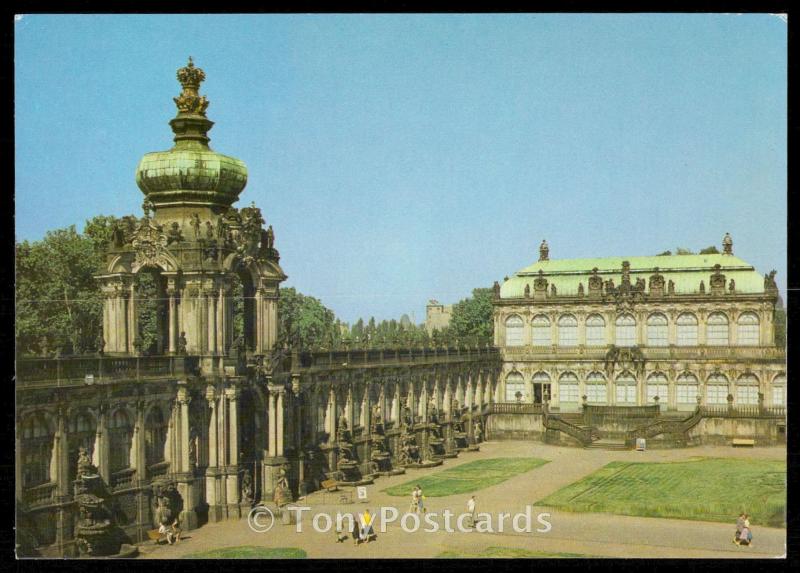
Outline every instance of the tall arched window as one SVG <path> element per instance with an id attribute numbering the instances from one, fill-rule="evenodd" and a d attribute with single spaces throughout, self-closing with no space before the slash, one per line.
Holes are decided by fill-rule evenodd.
<path id="1" fill-rule="evenodd" d="M 636 383 L 635 377 L 628 371 L 625 371 L 616 378 L 616 403 L 626 405 L 636 404 L 637 400 Z"/>
<path id="2" fill-rule="evenodd" d="M 706 403 L 713 405 L 726 404 L 729 391 L 728 380 L 723 374 L 711 374 L 706 381 Z"/>
<path id="3" fill-rule="evenodd" d="M 536 346 L 550 346 L 552 343 L 550 328 L 550 321 L 548 317 L 544 315 L 536 315 L 532 321 L 533 345 Z"/>
<path id="4" fill-rule="evenodd" d="M 668 345 L 668 325 L 667 318 L 662 314 L 659 313 L 655 314 L 651 314 L 647 320 L 647 346 L 662 347 Z"/>
<path id="5" fill-rule="evenodd" d="M 78 412 L 71 415 L 67 423 L 69 449 L 68 458 L 70 479 L 73 480 L 77 477 L 77 462 L 80 448 L 84 448 L 91 458 L 94 449 L 96 433 L 95 425 L 91 416 L 85 412 Z"/>
<path id="6" fill-rule="evenodd" d="M 677 346 L 697 346 L 698 342 L 698 321 L 695 315 L 691 313 L 681 313 L 676 320 L 677 330 Z"/>
<path id="7" fill-rule="evenodd" d="M 677 404 L 686 405 L 692 405 L 696 404 L 696 400 L 698 393 L 698 379 L 693 373 L 684 373 L 679 375 L 676 382 L 677 384 Z"/>
<path id="8" fill-rule="evenodd" d="M 559 378 L 559 400 L 560 404 L 571 405 L 577 405 L 579 401 L 578 378 L 573 372 L 564 372 Z"/>
<path id="9" fill-rule="evenodd" d="M 605 321 L 601 315 L 594 314 L 587 317 L 586 324 L 586 346 L 606 346 L 605 333 Z"/>
<path id="10" fill-rule="evenodd" d="M 525 385 L 523 375 L 518 372 L 510 372 L 506 378 L 505 383 L 505 398 L 506 402 L 513 402 L 524 401 L 525 397 Z"/>
<path id="11" fill-rule="evenodd" d="M 659 372 L 657 372 L 650 375 L 647 379 L 646 396 L 647 394 L 647 404 L 655 403 L 655 396 L 659 397 L 658 403 L 666 405 L 668 400 L 668 381 L 666 375 Z"/>
<path id="12" fill-rule="evenodd" d="M 164 453 L 166 439 L 167 425 L 159 407 L 154 407 L 148 415 L 145 424 L 145 439 L 146 465 L 151 466 L 165 460 Z"/>
<path id="13" fill-rule="evenodd" d="M 759 321 L 758 315 L 752 312 L 745 312 L 740 315 L 737 321 L 737 344 L 743 346 L 758 346 L 760 336 Z"/>
<path id="14" fill-rule="evenodd" d="M 20 430 L 22 466 L 22 484 L 25 489 L 48 483 L 51 481 L 50 471 L 54 436 L 47 419 L 41 414 L 36 413 L 28 416 L 22 421 Z"/>
<path id="15" fill-rule="evenodd" d="M 742 405 L 758 405 L 759 382 L 758 378 L 752 374 L 743 374 L 736 380 L 736 386 L 735 403 Z"/>
<path id="16" fill-rule="evenodd" d="M 607 404 L 608 400 L 607 393 L 607 386 L 605 376 L 599 372 L 591 372 L 586 379 L 586 388 L 587 402 L 593 404 Z"/>
<path id="17" fill-rule="evenodd" d="M 518 315 L 513 315 L 505 320 L 506 334 L 506 346 L 520 346 L 524 343 L 523 338 L 524 322 Z"/>
<path id="18" fill-rule="evenodd" d="M 635 331 L 636 323 L 634 317 L 628 314 L 620 315 L 616 320 L 616 345 L 625 347 L 634 346 L 636 342 L 636 336 Z"/>
<path id="19" fill-rule="evenodd" d="M 771 404 L 774 406 L 781 406 L 785 405 L 786 381 L 786 375 L 780 374 L 773 379 L 772 386 L 772 399 Z"/>
<path id="20" fill-rule="evenodd" d="M 532 379 L 534 395 L 534 403 L 543 403 L 546 397 L 549 401 L 551 394 L 551 377 L 545 372 L 539 371 L 534 374 Z"/>
<path id="21" fill-rule="evenodd" d="M 566 347 L 572 347 L 577 346 L 577 321 L 575 317 L 571 315 L 564 315 L 559 318 L 558 323 L 559 346 Z"/>
<path id="22" fill-rule="evenodd" d="M 712 346 L 727 346 L 729 343 L 729 325 L 727 316 L 725 314 L 718 312 L 710 314 L 707 320 L 707 345 Z"/>
<path id="23" fill-rule="evenodd" d="M 132 426 L 128 416 L 124 410 L 120 409 L 114 412 L 109 421 L 110 459 L 110 472 L 116 472 L 130 467 L 130 456 L 132 437 Z"/>

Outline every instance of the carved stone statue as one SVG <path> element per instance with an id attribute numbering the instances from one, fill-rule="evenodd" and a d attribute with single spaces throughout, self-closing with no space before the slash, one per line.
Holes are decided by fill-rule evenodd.
<path id="1" fill-rule="evenodd" d="M 675 294 L 675 286 L 674 281 L 670 279 L 668 282 L 668 294 Z"/>
<path id="2" fill-rule="evenodd" d="M 178 339 L 177 344 L 177 353 L 180 355 L 185 355 L 187 352 L 187 341 L 186 337 L 185 332 L 181 332 Z"/>
<path id="3" fill-rule="evenodd" d="M 206 238 L 212 240 L 215 238 L 214 229 L 213 225 L 210 220 L 205 222 L 206 234 Z"/>
<path id="4" fill-rule="evenodd" d="M 249 470 L 245 469 L 242 476 L 241 492 L 241 496 L 242 502 L 247 503 L 252 503 L 253 499 L 253 487 L 251 474 Z"/>
<path id="5" fill-rule="evenodd" d="M 723 254 L 728 255 L 733 255 L 733 242 L 730 234 L 726 232 L 722 242 L 723 248 Z"/>
<path id="6" fill-rule="evenodd" d="M 584 286 L 582 282 L 579 282 L 578 289 L 578 296 L 584 296 L 585 292 L 584 290 Z"/>
<path id="7" fill-rule="evenodd" d="M 200 230 L 201 226 L 201 222 L 197 213 L 194 213 L 190 221 L 190 225 L 194 231 L 194 235 L 195 239 L 199 239 L 201 235 Z"/>
<path id="8" fill-rule="evenodd" d="M 112 242 L 114 247 L 118 249 L 123 247 L 125 242 L 125 235 L 124 231 L 119 222 L 115 222 L 112 231 Z"/>
<path id="9" fill-rule="evenodd" d="M 555 284 L 551 284 L 550 294 L 555 297 L 557 295 L 557 291 L 556 286 Z"/>
<path id="10" fill-rule="evenodd" d="M 530 290 L 530 285 L 528 284 L 526 284 L 524 288 L 524 297 L 526 298 L 530 298 L 531 293 Z"/>
<path id="11" fill-rule="evenodd" d="M 78 453 L 77 470 L 77 475 L 80 477 L 88 475 L 97 475 L 97 468 L 92 464 L 88 451 L 83 447 L 79 447 Z"/>
<path id="12" fill-rule="evenodd" d="M 172 221 L 171 225 L 166 234 L 167 236 L 167 245 L 169 245 L 183 241 L 182 231 L 181 231 L 179 223 L 176 221 Z"/>
<path id="13" fill-rule="evenodd" d="M 288 480 L 286 476 L 286 469 L 282 467 L 279 471 L 279 475 L 274 488 L 273 500 L 278 507 L 281 507 L 292 501 L 292 497 Z"/>
<path id="14" fill-rule="evenodd" d="M 493 290 L 495 300 L 500 298 L 500 286 L 498 281 L 495 281 L 493 285 Z"/>
<path id="15" fill-rule="evenodd" d="M 729 291 L 732 293 L 736 292 L 735 291 L 735 283 L 734 279 L 731 279 L 729 285 Z"/>
<path id="16" fill-rule="evenodd" d="M 701 294 L 706 292 L 705 287 L 704 281 L 702 280 L 701 279 L 699 287 L 699 291 Z"/>
<path id="17" fill-rule="evenodd" d="M 549 246 L 544 238 L 540 245 L 539 250 L 539 261 L 549 261 Z"/>

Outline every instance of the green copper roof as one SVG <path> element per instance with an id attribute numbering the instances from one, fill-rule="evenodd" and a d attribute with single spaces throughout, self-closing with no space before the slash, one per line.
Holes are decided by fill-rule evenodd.
<path id="1" fill-rule="evenodd" d="M 631 282 L 635 283 L 637 278 L 644 278 L 649 283 L 649 277 L 657 271 L 667 280 L 675 282 L 675 292 L 679 294 L 699 293 L 700 280 L 704 281 L 707 293 L 709 289 L 709 279 L 714 270 L 714 265 L 719 264 L 727 282 L 734 280 L 737 293 L 764 293 L 764 279 L 752 266 L 736 256 L 719 254 L 702 255 L 681 255 L 638 257 L 614 257 L 583 259 L 567 259 L 539 261 L 519 271 L 501 286 L 501 298 L 515 298 L 524 296 L 525 285 L 529 283 L 532 292 L 534 279 L 541 270 L 548 281 L 548 288 L 555 283 L 558 295 L 577 295 L 579 283 L 583 283 L 584 289 L 588 293 L 588 279 L 594 267 L 603 280 L 613 280 L 616 287 L 621 283 L 623 261 L 629 261 Z"/>

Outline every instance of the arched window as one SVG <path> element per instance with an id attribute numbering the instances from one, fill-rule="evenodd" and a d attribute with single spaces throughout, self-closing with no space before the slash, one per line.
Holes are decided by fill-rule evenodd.
<path id="1" fill-rule="evenodd" d="M 728 380 L 723 374 L 711 374 L 706 381 L 706 404 L 726 404 L 729 391 Z"/>
<path id="2" fill-rule="evenodd" d="M 727 346 L 729 343 L 729 336 L 728 319 L 726 315 L 719 312 L 711 313 L 707 320 L 707 345 L 712 346 Z"/>
<path id="3" fill-rule="evenodd" d="M 130 467 L 130 456 L 132 437 L 132 427 L 129 418 L 124 410 L 120 409 L 114 412 L 109 421 L 110 458 L 110 472 L 116 472 Z"/>
<path id="4" fill-rule="evenodd" d="M 579 401 L 578 378 L 573 372 L 564 372 L 559 378 L 559 402 L 562 404 L 577 404 Z"/>
<path id="5" fill-rule="evenodd" d="M 586 388 L 587 402 L 594 404 L 607 404 L 607 386 L 605 376 L 599 372 L 592 372 L 587 376 L 586 383 Z"/>
<path id="6" fill-rule="evenodd" d="M 606 346 L 605 331 L 605 320 L 600 315 L 594 314 L 587 317 L 586 324 L 586 346 Z"/>
<path id="7" fill-rule="evenodd" d="M 616 402 L 619 404 L 636 404 L 637 400 L 636 389 L 636 379 L 629 371 L 625 371 L 616 378 Z"/>
<path id="8" fill-rule="evenodd" d="M 550 321 L 548 317 L 544 315 L 536 315 L 532 321 L 533 343 L 534 346 L 550 346 L 552 343 L 550 328 Z"/>
<path id="9" fill-rule="evenodd" d="M 759 383 L 758 378 L 752 374 L 743 374 L 736 380 L 736 386 L 735 403 L 742 405 L 758 405 Z"/>
<path id="10" fill-rule="evenodd" d="M 668 345 L 668 324 L 666 316 L 662 314 L 653 314 L 648 317 L 647 324 L 647 346 L 662 347 Z"/>
<path id="11" fill-rule="evenodd" d="M 559 318 L 558 323 L 559 346 L 566 347 L 572 347 L 577 346 L 577 321 L 575 317 L 571 315 L 564 315 Z"/>
<path id="12" fill-rule="evenodd" d="M 91 459 L 94 448 L 96 433 L 96 429 L 93 419 L 85 412 L 77 412 L 70 417 L 67 424 L 69 451 L 68 456 L 70 479 L 73 480 L 77 477 L 77 462 L 80 448 L 84 448 Z"/>
<path id="13" fill-rule="evenodd" d="M 505 385 L 505 398 L 506 402 L 513 402 L 524 401 L 525 397 L 525 385 L 523 375 L 518 372 L 510 372 L 506 378 Z"/>
<path id="14" fill-rule="evenodd" d="M 786 375 L 780 374 L 773 379 L 772 386 L 772 406 L 781 406 L 785 405 L 786 381 Z"/>
<path id="15" fill-rule="evenodd" d="M 147 467 L 164 461 L 164 452 L 166 440 L 167 424 L 161 412 L 161 408 L 155 407 L 150 412 L 147 417 L 145 424 L 145 457 Z"/>
<path id="16" fill-rule="evenodd" d="M 677 393 L 676 400 L 678 404 L 689 405 L 696 404 L 696 401 L 698 393 L 698 379 L 693 373 L 684 373 L 679 375 L 676 382 Z"/>
<path id="17" fill-rule="evenodd" d="M 759 319 L 756 313 L 750 312 L 745 312 L 740 315 L 737 321 L 737 344 L 744 346 L 757 346 L 759 343 Z"/>
<path id="18" fill-rule="evenodd" d="M 659 372 L 657 372 L 650 375 L 647 379 L 646 393 L 647 397 L 647 404 L 655 403 L 655 397 L 658 396 L 658 403 L 666 405 L 668 398 L 668 381 L 666 375 Z"/>
<path id="19" fill-rule="evenodd" d="M 542 403 L 545 399 L 549 400 L 551 392 L 550 385 L 551 381 L 550 375 L 541 371 L 534 374 L 532 380 L 534 395 L 534 403 Z"/>
<path id="20" fill-rule="evenodd" d="M 20 430 L 22 461 L 22 484 L 25 489 L 51 482 L 50 470 L 54 435 L 46 418 L 41 414 L 31 414 L 22 421 Z"/>
<path id="21" fill-rule="evenodd" d="M 505 320 L 506 334 L 506 346 L 519 346 L 523 345 L 523 321 L 518 315 L 513 315 Z"/>
<path id="22" fill-rule="evenodd" d="M 677 330 L 677 346 L 697 346 L 698 342 L 698 321 L 695 315 L 690 313 L 681 313 L 676 320 Z"/>
<path id="23" fill-rule="evenodd" d="M 635 319 L 630 314 L 620 315 L 616 320 L 616 345 L 625 347 L 634 346 L 636 342 L 635 328 L 636 324 Z"/>

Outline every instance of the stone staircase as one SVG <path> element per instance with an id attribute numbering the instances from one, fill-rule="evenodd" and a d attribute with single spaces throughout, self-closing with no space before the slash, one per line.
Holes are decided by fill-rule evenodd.
<path id="1" fill-rule="evenodd" d="M 591 438 L 593 443 L 600 439 L 601 435 L 596 428 L 589 426 L 584 423 L 583 415 L 580 413 L 565 413 L 561 415 L 561 419 L 568 423 L 577 427 L 584 431 L 590 432 Z"/>
<path id="2" fill-rule="evenodd" d="M 599 449 L 613 451 L 626 451 L 630 449 L 623 440 L 602 439 L 602 438 L 594 441 L 585 447 L 585 449 Z"/>

